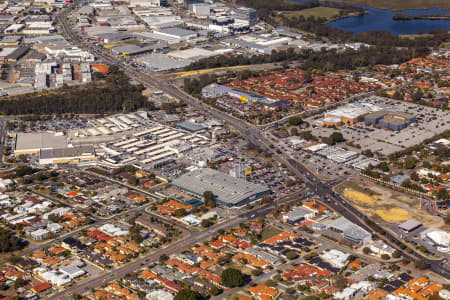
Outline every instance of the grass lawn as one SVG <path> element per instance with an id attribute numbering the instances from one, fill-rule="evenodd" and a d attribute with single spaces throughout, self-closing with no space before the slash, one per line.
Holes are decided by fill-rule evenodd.
<path id="1" fill-rule="evenodd" d="M 268 227 L 266 227 L 261 233 L 261 240 L 265 240 L 280 233 L 282 231 L 274 227 L 270 226 Z"/>
<path id="2" fill-rule="evenodd" d="M 300 93 L 304 91 L 304 88 L 300 88 L 294 91 L 292 92 L 295 93 Z"/>
<path id="3" fill-rule="evenodd" d="M 378 8 L 383 9 L 390 9 L 396 11 L 400 10 L 413 9 L 424 9 L 439 8 L 449 10 L 450 8 L 450 1 L 442 0 L 328 0 L 334 2 L 341 2 L 351 4 L 356 4 Z"/>
<path id="4" fill-rule="evenodd" d="M 399 35 L 399 37 L 404 38 L 413 39 L 417 38 L 430 37 L 434 35 L 430 34 L 411 34 L 409 35 Z"/>
<path id="5" fill-rule="evenodd" d="M 331 19 L 336 16 L 338 16 L 341 9 L 336 8 L 324 7 L 317 7 L 313 8 L 296 11 L 288 11 L 282 12 L 282 14 L 289 17 L 289 18 L 295 16 L 303 16 L 306 18 L 313 16 L 314 18 L 323 17 L 328 18 L 326 19 Z"/>

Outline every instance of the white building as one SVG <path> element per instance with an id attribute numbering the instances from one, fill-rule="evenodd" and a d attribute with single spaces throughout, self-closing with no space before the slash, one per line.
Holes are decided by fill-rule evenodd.
<path id="1" fill-rule="evenodd" d="M 198 17 L 206 17 L 210 15 L 211 13 L 211 5 L 206 3 L 197 3 L 192 5 L 192 10 L 194 14 Z"/>
<path id="2" fill-rule="evenodd" d="M 143 7 L 159 7 L 167 4 L 167 1 L 165 0 L 128 0 L 129 6 L 132 7 L 138 7 L 136 6 Z"/>
<path id="3" fill-rule="evenodd" d="M 350 254 L 341 252 L 341 251 L 334 249 L 332 249 L 328 251 L 323 251 L 325 252 L 319 256 L 333 265 L 339 268 L 343 268 L 347 263 L 347 261 L 350 256 Z"/>
<path id="4" fill-rule="evenodd" d="M 41 277 L 48 282 L 49 282 L 53 285 L 59 286 L 60 287 L 65 285 L 66 284 L 71 282 L 71 281 L 70 277 L 55 270 L 51 270 L 40 274 Z"/>
<path id="5" fill-rule="evenodd" d="M 189 214 L 181 219 L 181 221 L 188 224 L 192 226 L 199 226 L 201 223 L 201 219 L 198 217 L 192 214 Z"/>
<path id="6" fill-rule="evenodd" d="M 73 265 L 68 265 L 63 267 L 62 266 L 59 270 L 62 274 L 66 275 L 72 279 L 74 279 L 83 275 L 86 273 L 85 271 Z"/>
<path id="7" fill-rule="evenodd" d="M 431 230 L 433 231 L 428 231 L 425 233 L 425 237 L 432 241 L 435 245 L 438 251 L 448 253 L 450 250 L 450 233 L 440 230 Z"/>
<path id="8" fill-rule="evenodd" d="M 46 239 L 49 233 L 49 231 L 45 229 L 39 229 L 30 233 L 31 238 L 34 240 L 40 241 Z"/>
<path id="9" fill-rule="evenodd" d="M 375 241 L 369 245 L 369 247 L 372 252 L 377 254 L 380 255 L 386 254 L 392 256 L 392 255 L 395 251 L 395 249 L 393 248 L 381 241 Z"/>
<path id="10" fill-rule="evenodd" d="M 333 299 L 342 300 L 352 300 L 357 294 L 361 292 L 366 293 L 374 289 L 374 284 L 368 281 L 362 281 L 357 283 L 351 285 L 351 286 L 346 288 L 342 291 L 341 292 L 337 292 L 333 295 Z"/>
<path id="11" fill-rule="evenodd" d="M 5 189 L 14 183 L 13 182 L 11 179 L 6 179 L 0 178 L 0 188 Z"/>
<path id="12" fill-rule="evenodd" d="M 179 42 L 184 42 L 193 39 L 197 37 L 197 33 L 193 31 L 180 28 L 166 28 L 162 29 L 154 30 L 153 33 L 154 33 L 161 36 L 176 40 Z"/>
<path id="13" fill-rule="evenodd" d="M 47 230 L 50 231 L 50 232 L 55 234 L 63 231 L 63 227 L 60 224 L 56 223 L 48 223 L 47 226 Z"/>

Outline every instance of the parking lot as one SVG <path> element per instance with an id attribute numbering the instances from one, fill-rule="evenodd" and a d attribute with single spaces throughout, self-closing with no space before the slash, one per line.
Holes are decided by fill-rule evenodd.
<path id="1" fill-rule="evenodd" d="M 398 111 L 414 114 L 418 121 L 399 131 L 395 131 L 377 128 L 372 126 L 368 126 L 362 122 L 358 123 L 355 126 L 343 125 L 336 129 L 318 126 L 313 126 L 312 131 L 313 135 L 320 138 L 330 136 L 333 132 L 338 131 L 342 133 L 347 143 L 352 143 L 360 146 L 360 149 L 346 145 L 345 147 L 351 150 L 359 151 L 369 149 L 373 152 L 378 152 L 384 155 L 388 155 L 403 149 L 413 146 L 446 130 L 450 125 L 450 113 L 428 107 L 403 102 L 389 101 L 384 104 L 391 105 Z M 307 121 L 314 123 L 313 119 Z"/>

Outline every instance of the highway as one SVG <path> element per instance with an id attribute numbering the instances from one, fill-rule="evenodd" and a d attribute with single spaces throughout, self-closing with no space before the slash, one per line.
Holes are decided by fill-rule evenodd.
<path id="1" fill-rule="evenodd" d="M 264 135 L 261 129 L 208 106 L 173 86 L 157 79 L 148 74 L 143 73 L 138 69 L 127 64 L 118 57 L 114 57 L 109 53 L 79 38 L 67 22 L 66 17 L 71 10 L 65 10 L 57 19 L 66 35 L 74 43 L 83 48 L 87 48 L 101 60 L 109 64 L 117 65 L 131 78 L 148 87 L 155 87 L 174 98 L 184 102 L 195 108 L 200 112 L 224 122 L 238 130 L 249 141 L 259 146 L 266 151 L 272 152 L 275 160 L 284 165 L 295 175 L 303 180 L 309 189 L 316 192 L 321 199 L 323 204 L 342 215 L 354 223 L 359 225 L 397 249 L 396 244 L 390 241 L 400 241 L 387 230 L 385 236 L 381 236 L 363 222 L 368 218 L 334 192 L 331 186 L 323 183 L 313 174 L 297 161 L 285 153 L 277 154 L 270 146 L 270 142 Z M 64 299 L 60 296 L 75 293 L 104 284 L 104 282 L 118 278 L 137 267 L 140 263 L 156 259 L 163 254 L 171 254 L 193 245 L 211 236 L 220 228 L 229 228 L 251 217 L 265 216 L 272 208 L 274 204 L 270 205 L 252 212 L 243 213 L 237 217 L 217 226 L 190 239 L 180 241 L 168 248 L 160 250 L 131 264 L 118 269 L 94 279 L 82 285 L 77 286 L 54 296 L 49 299 Z M 444 268 L 443 261 L 428 259 L 414 249 L 409 249 L 410 253 L 399 249 L 403 257 L 407 258 L 412 261 L 423 259 L 428 265 L 428 269 L 448 279 L 450 278 L 450 271 Z"/>

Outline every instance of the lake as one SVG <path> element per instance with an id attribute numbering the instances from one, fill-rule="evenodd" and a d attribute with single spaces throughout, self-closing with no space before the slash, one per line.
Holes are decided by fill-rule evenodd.
<path id="1" fill-rule="evenodd" d="M 392 16 L 396 14 L 421 15 L 428 14 L 450 14 L 450 10 L 435 9 L 421 10 L 411 10 L 395 11 L 379 9 L 365 6 L 359 6 L 365 9 L 368 13 L 362 16 L 350 17 L 331 22 L 327 25 L 334 28 L 355 33 L 383 30 L 395 34 L 416 34 L 419 30 L 425 33 L 439 29 L 445 29 L 450 30 L 450 20 L 422 20 L 396 21 L 392 20 Z M 298 2 L 306 2 L 306 0 L 294 0 Z"/>

